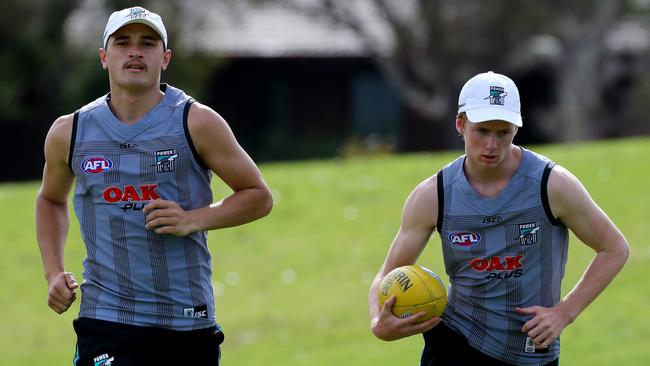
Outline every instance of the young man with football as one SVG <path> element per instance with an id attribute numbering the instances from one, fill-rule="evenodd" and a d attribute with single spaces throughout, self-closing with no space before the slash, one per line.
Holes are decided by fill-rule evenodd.
<path id="1" fill-rule="evenodd" d="M 207 244 L 207 231 L 244 224 L 267 215 L 272 207 L 271 194 L 256 165 L 239 145 L 227 123 L 212 109 L 195 101 L 180 90 L 161 82 L 161 72 L 167 68 L 172 55 L 161 16 L 138 6 L 112 13 L 107 22 L 99 55 L 102 67 L 108 72 L 110 92 L 72 114 L 60 117 L 53 123 L 45 142 L 45 164 L 42 182 L 36 201 L 37 236 L 44 264 L 45 277 L 48 283 L 48 305 L 59 314 L 67 311 L 76 298 L 76 288 L 81 287 L 80 314 L 73 324 L 78 337 L 74 365 L 156 365 L 160 364 L 197 365 L 218 365 L 223 334 L 215 319 L 210 254 Z M 76 179 L 73 201 L 87 255 L 83 262 L 85 280 L 79 285 L 64 264 L 64 248 L 69 225 L 67 198 Z M 214 203 L 210 184 L 213 171 L 234 193 Z"/>
<path id="2" fill-rule="evenodd" d="M 400 228 L 370 289 L 369 304 L 372 331 L 380 339 L 393 340 L 424 332 L 425 347 L 421 357 L 421 366 L 462 365 L 557 365 L 559 361 L 560 334 L 609 284 L 625 264 L 629 251 L 627 241 L 616 226 L 591 198 L 579 180 L 567 170 L 545 157 L 513 144 L 513 139 L 522 123 L 518 90 L 512 80 L 503 75 L 489 72 L 473 76 L 460 91 L 456 130 L 464 140 L 465 154 L 419 184 L 406 200 Z M 444 264 L 449 277 L 448 304 L 442 316 L 422 322 L 423 312 L 404 319 L 395 317 L 390 311 L 396 297 L 390 298 L 381 308 L 377 300 L 379 284 L 383 276 L 394 268 L 415 263 L 435 229 L 441 236 Z M 594 250 L 595 255 L 578 283 L 562 300 L 560 295 L 568 248 L 568 230 L 572 231 L 580 241 Z"/>

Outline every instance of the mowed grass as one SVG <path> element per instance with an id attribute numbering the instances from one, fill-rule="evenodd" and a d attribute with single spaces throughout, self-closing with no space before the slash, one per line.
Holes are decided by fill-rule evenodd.
<path id="1" fill-rule="evenodd" d="M 413 187 L 461 153 L 457 151 L 444 153 L 365 157 L 337 160 L 266 164 L 261 169 L 273 191 L 276 204 L 270 216 L 252 224 L 210 233 L 217 315 L 226 335 L 221 365 L 417 365 L 422 345 L 419 335 L 393 342 L 378 341 L 370 332 L 367 311 L 368 286 L 383 260 L 387 249 L 398 228 L 403 202 Z M 650 365 L 647 347 L 650 342 L 650 318 L 647 311 L 650 295 L 647 278 L 650 273 L 650 201 L 649 138 L 640 138 L 581 144 L 532 147 L 574 172 L 627 237 L 633 253 L 624 270 L 610 287 L 563 333 L 561 363 L 565 365 Z M 46 306 L 46 288 L 34 230 L 34 197 L 39 183 L 0 184 L 0 254 L 0 365 L 70 365 L 76 339 L 70 323 L 78 310 L 78 302 L 64 316 L 57 315 Z M 565 294 L 576 282 L 594 254 L 591 250 L 572 237 L 564 286 Z M 85 255 L 77 223 L 73 218 L 66 251 L 66 266 L 81 280 L 81 261 Z M 436 233 L 418 261 L 444 276 L 439 239 Z M 215 179 L 216 196 L 226 195 L 229 191 Z M 164 357 L 164 353 L 178 350 L 161 350 L 155 357 Z"/>

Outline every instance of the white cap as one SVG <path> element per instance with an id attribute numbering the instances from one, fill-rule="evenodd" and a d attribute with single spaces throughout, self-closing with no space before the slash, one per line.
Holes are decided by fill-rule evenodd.
<path id="1" fill-rule="evenodd" d="M 493 120 L 500 120 L 508 122 L 520 127 L 522 126 L 522 120 L 520 110 L 520 100 L 519 93 L 515 84 L 511 79 L 504 75 L 490 71 L 488 72 L 479 74 L 467 81 L 460 92 L 458 104 L 458 113 L 465 112 L 469 121 L 473 123 L 483 122 Z"/>
<path id="2" fill-rule="evenodd" d="M 119 29 L 128 24 L 135 23 L 141 23 L 150 27 L 158 33 L 162 40 L 165 49 L 167 49 L 168 42 L 166 29 L 160 16 L 141 7 L 133 7 L 117 11 L 112 13 L 107 22 L 103 36 L 104 48 L 107 47 L 109 37 Z"/>

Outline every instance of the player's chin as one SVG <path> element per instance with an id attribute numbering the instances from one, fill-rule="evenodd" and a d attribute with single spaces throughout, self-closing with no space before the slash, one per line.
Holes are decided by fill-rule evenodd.
<path id="1" fill-rule="evenodd" d="M 128 73 L 123 76 L 119 86 L 132 91 L 147 90 L 157 85 L 149 76 L 145 74 L 140 74 Z"/>

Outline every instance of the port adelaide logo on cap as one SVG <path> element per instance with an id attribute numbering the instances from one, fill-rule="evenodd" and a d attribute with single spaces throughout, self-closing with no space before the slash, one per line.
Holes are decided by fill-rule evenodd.
<path id="1" fill-rule="evenodd" d="M 507 95 L 507 93 L 503 87 L 499 86 L 490 86 L 489 96 L 483 99 L 485 100 L 489 100 L 490 105 L 498 105 L 503 106 L 505 103 L 505 98 Z"/>

